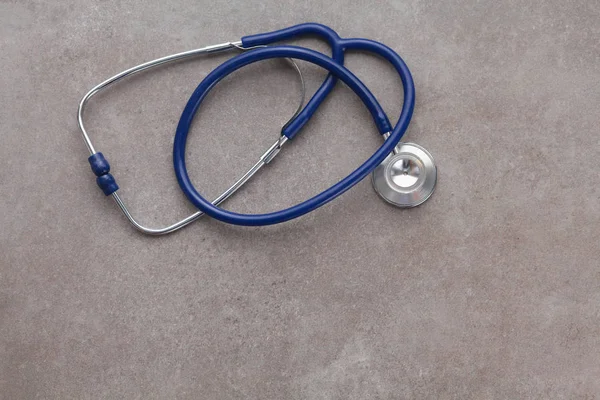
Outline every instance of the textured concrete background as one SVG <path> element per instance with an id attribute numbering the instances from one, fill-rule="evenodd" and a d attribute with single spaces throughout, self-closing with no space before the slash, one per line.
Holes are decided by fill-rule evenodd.
<path id="1" fill-rule="evenodd" d="M 600 4 L 596 1 L 340 1 L 324 4 L 283 0 L 263 2 L 134 1 L 70 1 L 0 1 L 0 205 L 0 399 L 140 398 L 267 399 L 590 399 L 600 397 L 600 134 Z M 112 202 L 97 190 L 74 114 L 81 96 L 96 83 L 127 67 L 160 56 L 308 21 L 327 23 L 344 36 L 362 36 L 382 41 L 401 53 L 414 73 L 418 100 L 407 138 L 428 148 L 436 159 L 440 173 L 437 192 L 425 206 L 405 212 L 386 205 L 373 191 L 368 180 L 320 210 L 293 222 L 266 228 L 238 228 L 206 219 L 176 234 L 161 238 L 146 237 L 133 230 Z M 131 79 L 93 100 L 86 117 L 97 148 L 110 159 L 124 199 L 143 222 L 155 226 L 172 222 L 192 211 L 178 189 L 171 167 L 171 144 L 179 114 L 196 84 L 230 53 L 168 67 Z M 197 118 L 188 147 L 192 180 L 210 198 L 220 192 L 270 144 L 296 105 L 299 87 L 292 70 L 282 62 L 272 61 L 244 69 L 220 84 L 207 100 Z M 350 90 L 340 85 L 298 139 L 226 207 L 237 211 L 258 212 L 289 206 L 333 184 L 366 159 L 381 142 L 366 111 Z M 402 103 L 400 82 L 386 63 L 373 57 L 351 54 L 347 65 L 369 85 L 391 116 L 397 116 Z M 311 93 L 326 75 L 319 68 L 302 64 Z M 327 52 L 325 44 L 310 39 L 299 43 Z"/>

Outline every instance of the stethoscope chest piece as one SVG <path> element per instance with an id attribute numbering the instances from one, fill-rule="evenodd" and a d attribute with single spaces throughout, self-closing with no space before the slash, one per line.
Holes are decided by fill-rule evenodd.
<path id="1" fill-rule="evenodd" d="M 396 206 L 404 208 L 416 207 L 429 199 L 435 189 L 437 178 L 437 170 L 432 156 L 427 150 L 417 144 L 400 142 L 396 147 L 395 151 L 388 156 L 372 173 L 372 181 L 375 191 L 386 201 Z"/>

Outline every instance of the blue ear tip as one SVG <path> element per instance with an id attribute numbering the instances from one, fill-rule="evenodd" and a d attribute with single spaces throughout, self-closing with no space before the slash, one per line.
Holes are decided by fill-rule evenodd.
<path id="1" fill-rule="evenodd" d="M 97 177 L 96 181 L 98 185 L 102 190 L 106 196 L 108 196 L 117 191 L 119 188 L 114 177 L 109 173 L 102 175 Z"/>
<path id="2" fill-rule="evenodd" d="M 92 155 L 88 158 L 91 168 L 95 175 L 99 177 L 106 174 L 110 172 L 110 166 L 108 162 L 101 152 L 99 152 Z"/>

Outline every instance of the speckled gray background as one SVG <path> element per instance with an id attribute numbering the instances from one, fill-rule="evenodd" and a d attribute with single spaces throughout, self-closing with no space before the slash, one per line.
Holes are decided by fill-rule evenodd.
<path id="1" fill-rule="evenodd" d="M 596 1 L 343 1 L 316 3 L 289 0 L 208 2 L 202 1 L 69 1 L 0 1 L 0 399 L 590 399 L 600 397 L 600 3 Z M 206 219 L 172 236 L 149 238 L 133 230 L 112 202 L 97 190 L 75 119 L 79 98 L 96 83 L 127 67 L 160 56 L 308 21 L 327 23 L 345 37 L 360 36 L 382 41 L 401 53 L 413 72 L 418 93 L 415 114 L 406 138 L 430 149 L 439 166 L 439 183 L 434 197 L 421 208 L 402 211 L 383 203 L 373 191 L 368 180 L 316 212 L 295 221 L 268 228 L 238 228 Z M 142 222 L 155 226 L 175 221 L 192 210 L 178 189 L 171 167 L 171 147 L 177 118 L 195 85 L 230 54 L 223 54 L 162 69 L 132 79 L 94 99 L 86 113 L 91 136 L 110 160 L 123 197 Z M 300 89 L 292 70 L 282 62 L 272 61 L 246 68 L 223 82 L 208 98 L 196 120 L 188 147 L 190 172 L 196 185 L 210 198 L 219 193 L 270 144 L 295 107 Z M 247 212 L 269 211 L 289 206 L 333 184 L 366 159 L 381 144 L 367 112 L 350 90 L 340 85 L 300 136 L 226 208 Z M 353 53 L 346 64 L 367 83 L 390 115 L 396 117 L 402 102 L 400 82 L 385 61 Z M 326 74 L 312 65 L 301 64 L 311 93 Z M 324 42 L 305 39 L 299 43 L 327 52 Z"/>

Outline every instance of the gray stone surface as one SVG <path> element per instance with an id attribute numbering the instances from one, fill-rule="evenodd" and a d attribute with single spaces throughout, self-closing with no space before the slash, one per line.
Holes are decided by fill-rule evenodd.
<path id="1" fill-rule="evenodd" d="M 175 398 L 248 399 L 590 399 L 600 397 L 600 148 L 598 112 L 600 105 L 600 4 L 596 1 L 431 1 L 313 2 L 95 1 L 0 1 L 0 205 L 0 399 Z M 343 35 L 378 39 L 401 53 L 414 73 L 418 100 L 407 138 L 428 148 L 436 159 L 440 171 L 437 193 L 423 207 L 406 211 L 391 208 L 377 197 L 367 180 L 320 210 L 293 222 L 266 228 L 238 228 L 206 219 L 170 237 L 154 238 L 138 234 L 96 187 L 74 116 L 79 99 L 94 84 L 131 65 L 163 55 L 309 21 L 326 23 Z M 140 220 L 154 226 L 168 223 L 191 212 L 171 171 L 171 146 L 177 119 L 194 86 L 229 54 L 171 66 L 133 79 L 94 99 L 88 110 L 88 127 L 98 149 L 108 155 L 124 197 Z M 188 148 L 192 178 L 207 196 L 218 194 L 271 143 L 296 104 L 299 87 L 290 68 L 274 60 L 242 70 L 221 84 L 208 98 L 195 123 Z M 258 212 L 287 207 L 331 185 L 361 163 L 381 143 L 366 111 L 350 90 L 340 85 L 297 140 L 226 207 L 237 211 Z M 352 53 L 347 65 L 369 85 L 391 116 L 396 116 L 402 103 L 400 82 L 384 61 Z M 325 73 L 303 63 L 310 91 L 315 90 Z M 319 40 L 297 42 L 327 52 Z"/>

